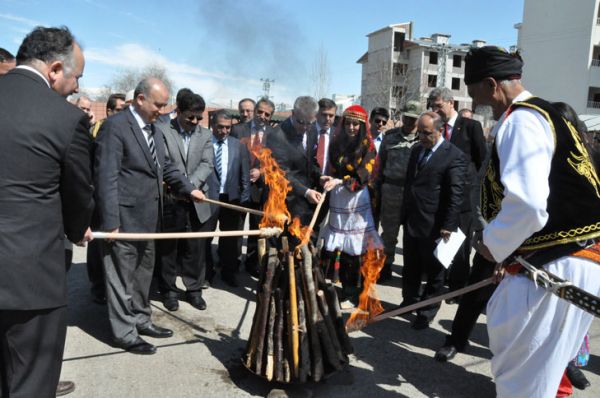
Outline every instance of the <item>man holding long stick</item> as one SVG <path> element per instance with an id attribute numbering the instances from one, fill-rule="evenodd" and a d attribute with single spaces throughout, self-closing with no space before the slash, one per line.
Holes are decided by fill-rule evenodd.
<path id="1" fill-rule="evenodd" d="M 565 280 L 593 295 L 600 294 L 600 272 L 598 244 L 600 233 L 600 181 L 575 130 L 565 122 L 548 102 L 532 96 L 521 84 L 522 60 L 518 54 L 512 54 L 496 47 L 488 46 L 471 50 L 466 59 L 465 82 L 475 105 L 491 105 L 498 123 L 490 162 L 482 183 L 482 214 L 489 222 L 476 246 L 479 253 L 489 260 L 498 263 L 506 262 L 508 274 L 502 281 L 487 305 L 488 327 L 492 357 L 492 369 L 498 397 L 555 397 L 564 370 L 569 360 L 574 357 L 593 319 L 592 315 L 540 287 L 526 277 L 521 264 L 533 264 L 540 271 L 528 271 L 533 278 L 539 279 L 540 274 Z M 511 255 L 517 254 L 525 258 L 511 266 Z"/>

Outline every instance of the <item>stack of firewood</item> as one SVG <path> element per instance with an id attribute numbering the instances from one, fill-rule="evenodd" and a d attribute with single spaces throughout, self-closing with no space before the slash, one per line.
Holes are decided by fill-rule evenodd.
<path id="1" fill-rule="evenodd" d="M 318 381 L 329 374 L 339 370 L 348 363 L 348 354 L 353 351 L 344 325 L 335 287 L 326 281 L 319 265 L 316 250 L 303 245 L 295 254 L 289 250 L 287 238 L 283 237 L 279 242 L 272 238 L 268 245 L 264 238 L 259 241 L 260 278 L 257 293 L 257 304 L 247 348 L 243 360 L 245 366 L 254 373 L 267 379 L 285 383 L 294 382 Z"/>

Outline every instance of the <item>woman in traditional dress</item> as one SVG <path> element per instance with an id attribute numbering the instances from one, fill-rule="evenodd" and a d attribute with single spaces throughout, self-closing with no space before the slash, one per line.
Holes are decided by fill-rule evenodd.
<path id="1" fill-rule="evenodd" d="M 330 164 L 329 175 L 321 179 L 326 191 L 330 191 L 330 213 L 328 222 L 323 231 L 326 264 L 334 278 L 342 281 L 342 298 L 356 303 L 361 289 L 360 271 L 361 257 L 369 249 L 382 249 L 383 245 L 374 222 L 372 204 L 377 203 L 373 189 L 376 165 L 376 150 L 369 132 L 367 111 L 357 104 L 346 109 L 334 135 L 330 150 Z"/>

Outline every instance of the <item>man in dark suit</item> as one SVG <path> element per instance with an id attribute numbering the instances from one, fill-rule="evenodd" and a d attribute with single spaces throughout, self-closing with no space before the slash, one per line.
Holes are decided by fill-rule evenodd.
<path id="1" fill-rule="evenodd" d="M 440 115 L 444 122 L 444 129 L 443 134 L 444 138 L 453 144 L 463 152 L 467 160 L 467 166 L 465 182 L 465 193 L 463 203 L 461 207 L 459 227 L 467 237 L 456 255 L 448 272 L 448 284 L 451 291 L 459 289 L 465 286 L 469 277 L 470 265 L 471 240 L 474 230 L 481 230 L 483 226 L 474 225 L 477 221 L 476 210 L 479 199 L 479 183 L 477 175 L 486 157 L 487 148 L 481 124 L 475 120 L 459 116 L 458 112 L 454 108 L 454 102 L 452 91 L 447 88 L 436 88 L 429 93 L 428 102 L 432 110 Z M 450 300 L 449 303 L 455 302 L 457 300 Z"/>
<path id="2" fill-rule="evenodd" d="M 169 93 L 163 82 L 155 78 L 146 78 L 139 83 L 134 92 L 134 100 L 129 108 L 106 120 L 101 129 L 96 140 L 94 175 L 97 202 L 101 230 L 113 232 L 155 232 L 159 230 L 163 203 L 163 179 L 175 194 L 196 200 L 205 198 L 165 156 L 163 133 L 153 125 L 168 102 Z M 155 250 L 154 241 L 124 241 L 116 240 L 105 244 L 103 258 L 107 292 L 107 302 L 112 333 L 116 345 L 136 354 L 154 354 L 157 348 L 142 339 L 140 335 L 163 338 L 172 336 L 172 331 L 153 324 L 151 320 L 151 310 L 148 296 L 155 260 Z"/>
<path id="3" fill-rule="evenodd" d="M 168 157 L 179 170 L 186 175 L 194 187 L 208 194 L 208 179 L 213 171 L 213 152 L 210 131 L 199 125 L 205 108 L 205 101 L 200 95 L 187 91 L 178 98 L 176 117 L 164 123 L 156 123 L 163 133 Z M 206 287 L 205 274 L 206 270 L 205 257 L 206 239 L 182 239 L 178 240 L 165 240 L 157 241 L 158 260 L 160 275 L 160 288 L 163 295 L 163 305 L 170 311 L 177 311 L 179 291 L 175 284 L 179 264 L 183 282 L 186 288 L 189 304 L 200 310 L 206 309 L 206 304 L 202 296 L 202 289 Z M 162 231 L 168 232 L 202 232 L 210 230 L 209 219 L 211 215 L 210 205 L 206 203 L 194 203 L 187 198 L 179 198 L 169 191 L 165 196 Z"/>
<path id="4" fill-rule="evenodd" d="M 310 128 L 315 121 L 318 108 L 318 104 L 312 97 L 306 96 L 296 98 L 291 116 L 280 125 L 269 139 L 267 147 L 271 149 L 275 159 L 286 174 L 292 188 L 286 198 L 287 207 L 293 217 L 298 217 L 303 225 L 309 225 L 316 204 L 321 200 L 321 194 L 318 190 L 321 173 L 317 160 L 318 139 L 316 131 Z"/>
<path id="5" fill-rule="evenodd" d="M 260 147 L 265 146 L 269 136 L 274 130 L 269 124 L 275 108 L 274 103 L 267 98 L 262 98 L 256 103 L 253 119 L 246 123 L 240 123 L 232 127 L 231 132 L 231 136 L 239 139 L 248 148 L 249 154 L 250 196 L 249 208 L 261 210 L 266 200 L 267 192 L 263 177 L 260 174 L 260 161 L 254 156 L 253 149 L 257 151 Z M 257 236 L 248 237 L 245 265 L 246 270 L 252 275 L 258 276 L 257 262 L 258 258 L 257 247 Z M 258 229 L 259 224 L 261 217 L 257 215 L 249 214 L 249 221 L 250 229 Z"/>
<path id="6" fill-rule="evenodd" d="M 466 161 L 464 154 L 452 144 L 442 138 L 443 120 L 439 115 L 433 112 L 426 112 L 420 116 L 417 125 L 420 143 L 413 147 L 408 165 L 402 213 L 404 261 L 403 274 L 403 305 L 408 305 L 438 295 L 443 287 L 444 279 L 444 269 L 441 263 L 435 258 L 433 253 L 438 239 L 448 240 L 451 233 L 457 230 L 459 223 L 459 215 L 463 197 L 463 189 L 465 177 Z M 416 319 L 413 325 L 414 329 L 425 329 L 434 318 L 440 306 L 436 304 L 418 310 Z M 426 285 L 421 293 L 421 275 L 426 274 Z"/>
<path id="7" fill-rule="evenodd" d="M 226 110 L 219 110 L 213 115 L 212 129 L 213 133 L 212 142 L 214 153 L 214 170 L 209 179 L 209 198 L 228 203 L 247 205 L 250 199 L 249 156 L 247 148 L 236 138 L 230 136 L 232 121 L 231 115 Z M 237 287 L 237 282 L 235 276 L 241 251 L 241 237 L 229 237 L 225 238 L 219 238 L 218 251 L 221 267 L 221 279 L 231 287 Z M 237 211 L 222 207 L 213 206 L 213 214 L 211 220 L 211 230 L 215 230 L 218 222 L 220 230 L 226 231 L 231 230 L 241 230 L 243 226 L 243 214 Z"/>
<path id="8" fill-rule="evenodd" d="M 88 228 L 93 208 L 93 192 L 90 168 L 90 143 L 87 116 L 63 98 L 78 91 L 78 80 L 83 73 L 84 59 L 81 49 L 67 28 L 38 28 L 26 36 L 18 51 L 16 68 L 0 78 L 0 226 L 3 235 L 0 239 L 0 397 L 54 397 L 57 391 L 66 334 L 66 296 L 65 235 L 73 243 L 92 238 Z"/>

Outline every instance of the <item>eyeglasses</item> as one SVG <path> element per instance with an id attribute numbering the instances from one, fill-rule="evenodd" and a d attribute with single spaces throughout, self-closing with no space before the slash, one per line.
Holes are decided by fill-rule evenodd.
<path id="1" fill-rule="evenodd" d="M 203 118 L 203 116 L 202 115 L 190 114 L 184 114 L 184 119 L 189 122 L 192 123 L 199 123 Z"/>
<path id="2" fill-rule="evenodd" d="M 374 119 L 374 124 L 383 125 L 387 124 L 388 120 L 387 119 L 383 119 L 378 118 Z"/>
<path id="3" fill-rule="evenodd" d="M 267 118 L 271 116 L 271 113 L 270 113 L 266 111 L 258 110 L 256 111 L 257 115 L 261 115 L 267 117 Z"/>

